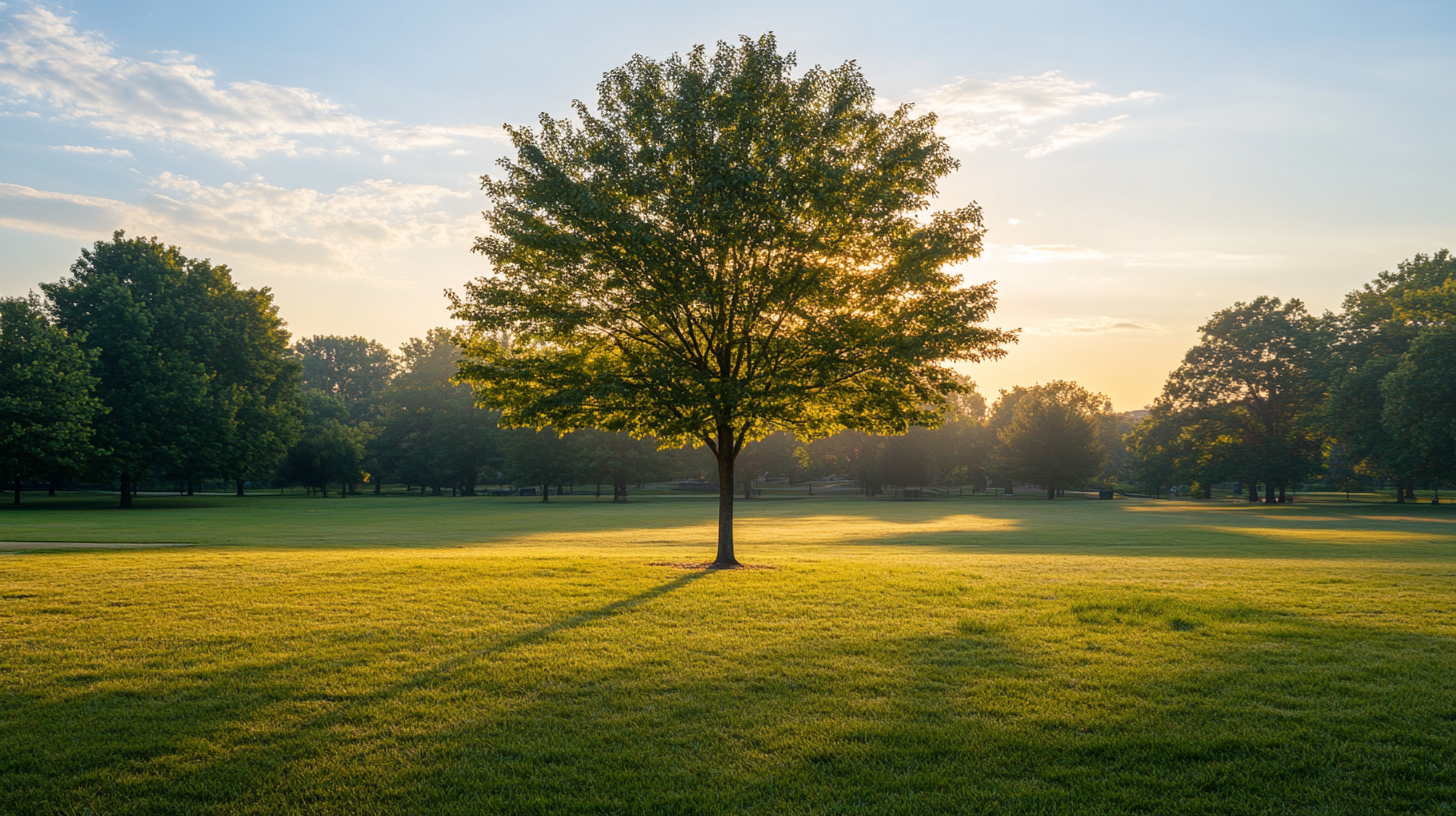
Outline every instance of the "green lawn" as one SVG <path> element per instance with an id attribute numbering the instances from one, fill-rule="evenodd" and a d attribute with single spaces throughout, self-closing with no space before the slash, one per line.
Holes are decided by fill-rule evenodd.
<path id="1" fill-rule="evenodd" d="M 740 503 L 740 559 L 778 569 L 705 573 L 649 565 L 710 558 L 715 506 L 702 498 L 653 498 L 620 506 L 581 497 L 544 504 L 524 498 L 142 498 L 130 514 L 109 509 L 115 498 L 27 497 L 21 508 L 0 508 L 0 541 L 188 545 L 70 549 L 0 543 L 0 660 L 0 813 L 1263 813 L 1456 812 L 1456 511 L 1447 506 L 1306 504 L 1284 507 L 982 498 L 911 502 L 844 498 Z"/>

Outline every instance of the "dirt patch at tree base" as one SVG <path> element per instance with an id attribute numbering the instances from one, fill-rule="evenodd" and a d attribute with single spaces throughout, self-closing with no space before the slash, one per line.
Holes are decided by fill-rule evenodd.
<path id="1" fill-rule="evenodd" d="M 737 570 L 778 570 L 777 566 L 757 564 L 739 564 L 727 567 L 715 566 L 713 562 L 650 562 L 649 566 L 688 570 L 720 571 Z"/>

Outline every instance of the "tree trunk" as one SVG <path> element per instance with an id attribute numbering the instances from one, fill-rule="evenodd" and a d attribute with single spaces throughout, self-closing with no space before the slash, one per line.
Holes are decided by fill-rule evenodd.
<path id="1" fill-rule="evenodd" d="M 327 481 L 322 483 L 320 488 L 322 497 L 327 499 L 328 495 L 328 485 Z"/>
<path id="2" fill-rule="evenodd" d="M 1275 488 L 1271 483 L 1265 482 L 1264 499 L 1264 504 L 1271 504 L 1275 503 Z"/>
<path id="3" fill-rule="evenodd" d="M 1412 479 L 1406 483 L 1404 490 L 1405 490 L 1405 498 L 1415 501 L 1417 498 L 1414 489 L 1414 480 Z"/>
<path id="4" fill-rule="evenodd" d="M 133 507 L 132 496 L 132 481 L 129 473 L 124 472 L 120 474 L 120 484 L 121 492 L 119 505 L 121 509 L 130 509 Z"/>
<path id="5" fill-rule="evenodd" d="M 1247 501 L 1251 503 L 1256 503 L 1258 500 L 1257 483 L 1250 481 L 1248 487 Z"/>
<path id="6" fill-rule="evenodd" d="M 737 453 L 734 435 L 731 427 L 723 426 L 718 428 L 716 458 L 717 456 L 719 487 L 719 507 L 717 552 L 712 565 L 717 568 L 738 566 L 734 550 L 733 510 L 735 479 L 734 465 Z"/>
<path id="7" fill-rule="evenodd" d="M 14 480 L 14 491 L 13 504 L 17 506 L 21 504 L 21 490 L 22 482 L 20 477 L 18 474 Z"/>
<path id="8" fill-rule="evenodd" d="M 1056 497 L 1056 490 L 1053 488 L 1047 488 L 1047 500 L 1054 500 Z"/>
<path id="9" fill-rule="evenodd" d="M 380 495 L 381 493 L 382 481 L 375 477 L 374 484 L 374 495 Z"/>
<path id="10" fill-rule="evenodd" d="M 1278 503 L 1283 504 L 1287 503 L 1286 487 L 1282 485 L 1279 488 Z"/>
<path id="11" fill-rule="evenodd" d="M 193 488 L 193 482 L 189 479 L 186 483 L 186 495 L 190 497 L 194 495 Z"/>
<path id="12" fill-rule="evenodd" d="M 541 484 L 542 496 L 542 502 L 549 502 L 549 484 Z"/>
<path id="13" fill-rule="evenodd" d="M 595 497 L 599 498 L 601 494 L 600 487 L 601 489 L 601 483 L 599 480 L 596 484 Z M 615 501 L 615 491 L 613 500 Z"/>
<path id="14" fill-rule="evenodd" d="M 472 497 L 476 495 L 476 491 L 477 471 L 471 470 L 465 474 L 465 483 L 463 486 L 463 495 Z"/>
<path id="15" fill-rule="evenodd" d="M 241 497 L 245 496 L 244 487 L 244 480 L 240 479 L 236 479 L 236 496 Z"/>
<path id="16" fill-rule="evenodd" d="M 52 476 L 49 483 L 48 496 L 55 496 L 58 489 L 59 477 Z"/>
<path id="17" fill-rule="evenodd" d="M 744 497 L 746 501 L 752 498 L 751 487 L 753 480 L 751 476 L 745 477 L 744 492 Z"/>

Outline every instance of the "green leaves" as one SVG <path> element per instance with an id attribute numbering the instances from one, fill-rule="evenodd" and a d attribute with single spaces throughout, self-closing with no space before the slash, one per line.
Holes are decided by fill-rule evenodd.
<path id="1" fill-rule="evenodd" d="M 502 162 L 503 177 L 482 181 L 494 204 L 486 216 L 491 232 L 474 246 L 494 264 L 494 273 L 451 295 L 454 315 L 482 331 L 510 330 L 515 340 L 507 346 L 460 337 L 468 356 L 460 373 L 509 425 L 602 428 L 658 437 L 664 445 L 706 443 L 715 449 L 724 430 L 734 439 L 729 462 L 745 441 L 785 428 L 808 440 L 847 427 L 882 433 L 937 422 L 945 395 L 960 391 L 947 362 L 998 358 L 1015 334 L 980 326 L 995 308 L 993 285 L 964 287 L 946 266 L 979 255 L 983 226 L 975 204 L 919 220 L 940 178 L 958 166 L 928 117 L 876 111 L 873 91 L 852 63 L 831 71 L 816 67 L 793 78 L 794 55 L 781 55 L 772 36 L 657 62 L 640 56 L 603 77 L 595 112 L 577 103 L 575 122 L 542 115 L 539 129 L 511 128 L 518 157 Z"/>
<path id="2" fill-rule="evenodd" d="M 6 480 L 23 476 L 47 478 L 57 474 L 78 472 L 94 457 L 92 421 L 105 410 L 93 392 L 97 380 L 91 371 L 97 353 L 83 350 L 69 334 L 46 319 L 36 298 L 0 298 L 0 467 Z"/>

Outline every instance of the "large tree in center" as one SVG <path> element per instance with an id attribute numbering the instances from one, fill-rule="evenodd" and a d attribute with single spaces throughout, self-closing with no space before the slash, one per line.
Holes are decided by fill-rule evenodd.
<path id="1" fill-rule="evenodd" d="M 503 178 L 482 180 L 494 206 L 485 214 L 492 233 L 475 244 L 495 269 L 454 298 L 454 315 L 473 323 L 461 376 L 475 385 L 482 400 L 501 409 L 503 425 L 591 427 L 655 436 L 664 445 L 704 444 L 718 462 L 720 504 L 716 566 L 735 566 L 732 519 L 735 458 L 746 443 L 783 428 L 806 440 L 848 427 L 888 434 L 939 421 L 945 395 L 961 389 L 947 363 L 996 357 L 1015 335 L 981 326 L 995 306 L 992 285 L 965 286 L 947 266 L 979 255 L 984 230 L 977 205 L 918 218 L 936 192 L 936 181 L 959 166 L 934 130 L 934 116 L 914 117 L 908 107 L 878 112 L 873 91 L 853 64 L 794 75 L 795 56 L 780 54 L 772 35 L 658 61 L 639 56 L 603 77 L 595 112 L 578 101 L 573 120 L 542 115 L 539 129 L 509 128 L 517 158 L 502 160 Z M 510 331 L 510 344 L 483 338 Z"/>

